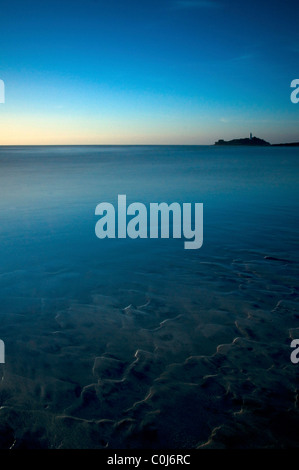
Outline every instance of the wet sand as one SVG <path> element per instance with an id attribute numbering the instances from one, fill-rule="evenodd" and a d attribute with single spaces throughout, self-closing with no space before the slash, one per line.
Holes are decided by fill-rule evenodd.
<path id="1" fill-rule="evenodd" d="M 298 406 L 297 368 L 290 361 L 290 339 L 298 336 L 298 315 L 294 298 L 292 264 L 286 261 L 266 259 L 263 253 L 239 253 L 239 258 L 231 261 L 216 259 L 208 263 L 190 265 L 184 271 L 171 261 L 170 266 L 153 277 L 151 272 L 141 272 L 134 288 L 128 289 L 125 282 L 111 296 L 95 290 L 90 303 L 68 302 L 64 299 L 33 298 L 27 306 L 30 315 L 24 313 L 24 299 L 20 299 L 19 311 L 2 318 L 1 330 L 6 339 L 7 363 L 1 366 L 2 379 L 0 389 L 1 447 L 24 448 L 230 448 L 287 447 L 297 445 Z M 79 282 L 75 272 L 46 273 L 58 287 L 69 279 Z M 272 273 L 278 269 L 288 284 L 279 284 Z M 10 273 L 12 282 L 21 273 Z"/>

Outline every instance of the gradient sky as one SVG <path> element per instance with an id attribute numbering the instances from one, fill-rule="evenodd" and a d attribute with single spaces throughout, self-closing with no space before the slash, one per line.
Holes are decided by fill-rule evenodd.
<path id="1" fill-rule="evenodd" d="M 291 0 L 258 1 L 222 0 L 25 0 L 1 0 L 1 17 L 0 77 L 5 83 L 5 104 L 0 104 L 0 144 L 213 144 L 214 140 L 248 136 L 250 132 L 273 143 L 299 141 L 299 104 L 290 103 L 291 81 L 299 76 L 299 2 Z"/>

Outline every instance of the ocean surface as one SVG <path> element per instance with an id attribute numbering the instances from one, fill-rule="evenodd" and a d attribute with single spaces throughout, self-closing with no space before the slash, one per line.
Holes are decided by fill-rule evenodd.
<path id="1" fill-rule="evenodd" d="M 173 448 L 281 448 L 298 447 L 299 407 L 298 365 L 290 361 L 292 338 L 299 338 L 298 290 L 299 166 L 299 148 L 266 147 L 159 146 L 29 146 L 0 148 L 0 338 L 5 342 L 5 363 L 0 365 L 0 448 Z M 203 203 L 203 246 L 197 250 L 186 250 L 182 239 L 98 239 L 95 234 L 95 207 L 101 202 L 110 202 L 116 206 L 119 193 L 127 195 L 127 202 Z"/>

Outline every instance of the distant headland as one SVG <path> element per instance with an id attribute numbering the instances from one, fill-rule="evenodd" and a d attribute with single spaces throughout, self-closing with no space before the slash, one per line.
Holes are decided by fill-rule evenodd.
<path id="1" fill-rule="evenodd" d="M 235 139 L 227 141 L 221 139 L 216 142 L 215 141 L 215 145 L 221 146 L 299 146 L 299 142 L 287 143 L 275 144 L 271 144 L 263 139 L 253 136 L 250 132 L 250 137 L 248 138 L 243 138 Z"/>

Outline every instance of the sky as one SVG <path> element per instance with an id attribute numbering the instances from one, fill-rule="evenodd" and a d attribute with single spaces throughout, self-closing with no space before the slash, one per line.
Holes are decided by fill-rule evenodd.
<path id="1" fill-rule="evenodd" d="M 229 139 L 249 136 L 250 132 L 273 143 L 299 141 L 299 105 L 291 102 L 291 81 L 299 77 L 299 2 L 291 0 L 258 1 L 216 0 L 0 0 L 0 78 L 5 84 L 5 103 L 0 104 L 0 145 L 83 144 L 212 144 L 220 138 Z"/>

